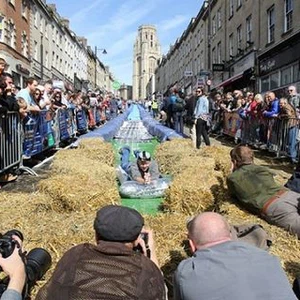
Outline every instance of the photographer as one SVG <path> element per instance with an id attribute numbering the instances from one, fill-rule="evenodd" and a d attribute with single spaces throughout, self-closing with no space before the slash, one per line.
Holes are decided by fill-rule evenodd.
<path id="1" fill-rule="evenodd" d="M 19 254 L 19 248 L 15 247 L 14 251 L 9 257 L 3 258 L 0 254 L 0 265 L 6 275 L 8 275 L 10 279 L 7 289 L 1 296 L 1 300 L 22 300 L 22 291 L 25 284 L 26 277 L 25 268 L 24 262 Z M 12 237 L 19 242 L 20 246 L 22 245 L 21 240 L 14 236 Z"/>
<path id="2" fill-rule="evenodd" d="M 41 290 L 37 294 L 36 300 L 83 299 L 125 299 L 162 300 L 166 299 L 166 293 L 162 274 L 158 267 L 152 232 L 148 230 L 143 230 L 144 220 L 140 213 L 133 209 L 121 206 L 109 205 L 100 209 L 97 213 L 94 222 L 96 245 L 88 243 L 77 245 L 66 252 L 58 263 L 51 278 Z M 141 238 L 141 233 L 148 237 L 148 241 Z M 136 247 L 142 249 L 134 251 Z"/>

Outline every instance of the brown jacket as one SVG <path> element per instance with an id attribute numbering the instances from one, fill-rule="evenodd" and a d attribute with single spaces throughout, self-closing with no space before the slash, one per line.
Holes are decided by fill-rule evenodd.
<path id="1" fill-rule="evenodd" d="M 284 120 L 287 122 L 288 126 L 289 127 L 293 127 L 297 125 L 297 118 L 295 109 L 291 105 L 287 103 L 286 105 L 281 108 L 280 109 L 278 116 L 278 117 L 280 120 Z"/>
<path id="2" fill-rule="evenodd" d="M 155 264 L 145 256 L 130 249 L 121 243 L 113 242 L 100 241 L 98 245 L 94 245 L 86 243 L 74 247 L 67 251 L 58 263 L 52 277 L 39 291 L 36 300 L 101 300 L 124 300 L 128 299 L 162 300 L 166 298 L 163 276 Z"/>

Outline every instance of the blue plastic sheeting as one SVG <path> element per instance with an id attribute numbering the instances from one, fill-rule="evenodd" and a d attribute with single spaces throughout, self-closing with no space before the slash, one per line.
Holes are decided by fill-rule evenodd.
<path id="1" fill-rule="evenodd" d="M 105 141 L 109 141 L 112 140 L 122 125 L 125 120 L 126 120 L 133 109 L 132 105 L 128 110 L 121 114 L 117 117 L 111 120 L 104 125 L 100 128 L 92 131 L 86 134 L 79 137 L 79 141 L 80 139 L 89 138 L 101 138 L 105 140 Z"/>
<path id="2" fill-rule="evenodd" d="M 153 119 L 151 115 L 141 106 L 139 105 L 138 107 L 140 112 L 140 116 L 142 120 L 144 125 L 147 129 L 150 134 L 157 137 L 161 143 L 162 142 L 167 140 L 171 140 L 175 138 L 184 138 L 174 130 L 160 124 L 157 120 Z"/>
<path id="3" fill-rule="evenodd" d="M 137 121 L 141 120 L 140 115 L 139 109 L 138 109 L 137 105 L 132 105 L 132 110 L 129 114 L 127 120 Z"/>

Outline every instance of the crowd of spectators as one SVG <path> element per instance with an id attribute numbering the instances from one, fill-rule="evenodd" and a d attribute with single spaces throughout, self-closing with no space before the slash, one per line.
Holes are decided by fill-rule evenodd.
<path id="1" fill-rule="evenodd" d="M 45 82 L 39 82 L 36 78 L 30 77 L 26 79 L 26 86 L 22 89 L 14 84 L 12 75 L 6 72 L 7 65 L 4 59 L 0 58 L 0 115 L 1 119 L 7 119 L 7 112 L 17 112 L 25 128 L 27 123 L 31 118 L 39 115 L 41 111 L 46 111 L 50 113 L 46 115 L 54 120 L 58 109 L 67 109 L 72 111 L 72 115 L 75 125 L 77 121 L 76 114 L 79 112 L 84 115 L 86 125 L 86 129 L 80 131 L 77 125 L 77 130 L 74 135 L 84 132 L 88 129 L 93 130 L 124 111 L 127 107 L 127 102 L 110 92 L 105 94 L 98 92 L 97 93 L 90 90 L 86 92 L 80 91 L 72 91 L 65 89 L 63 82 L 50 80 Z M 0 183 L 16 180 L 16 176 L 11 174 L 9 170 L 3 173 L 0 167 Z M 54 125 L 54 121 L 52 121 L 51 125 Z"/>
<path id="2" fill-rule="evenodd" d="M 221 135 L 229 133 L 225 130 L 230 130 L 230 135 L 234 136 L 236 143 L 241 142 L 262 149 L 268 149 L 280 153 L 289 157 L 292 163 L 297 163 L 298 155 L 299 126 L 300 106 L 300 97 L 295 86 L 289 86 L 285 97 L 278 98 L 274 92 L 269 91 L 264 94 L 256 94 L 252 92 L 244 92 L 240 90 L 236 90 L 224 93 L 218 92 L 207 93 L 200 87 L 196 88 L 191 94 L 187 96 L 175 89 L 173 89 L 158 101 L 160 113 L 158 117 L 163 124 L 175 130 L 184 136 L 184 125 L 189 128 L 189 134 L 193 142 L 195 147 L 200 148 L 202 136 L 206 145 L 210 145 L 209 134 Z M 175 103 L 179 102 L 184 104 L 184 108 L 180 107 Z M 148 106 L 151 112 L 151 102 Z"/>

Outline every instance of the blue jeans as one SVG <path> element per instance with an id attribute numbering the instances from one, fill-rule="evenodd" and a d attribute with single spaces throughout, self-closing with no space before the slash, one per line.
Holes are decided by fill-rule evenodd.
<path id="1" fill-rule="evenodd" d="M 177 112 L 173 113 L 174 130 L 178 133 L 181 134 L 183 134 L 183 119 L 182 112 Z"/>
<path id="2" fill-rule="evenodd" d="M 120 164 L 123 170 L 128 174 L 129 174 L 131 164 L 130 161 L 130 148 L 126 146 L 122 148 L 121 153 Z"/>
<path id="3" fill-rule="evenodd" d="M 289 156 L 290 156 L 292 160 L 296 160 L 297 156 L 297 139 L 296 141 L 297 133 L 297 128 L 296 126 L 294 127 L 289 128 L 288 135 L 288 140 L 289 152 Z"/>

